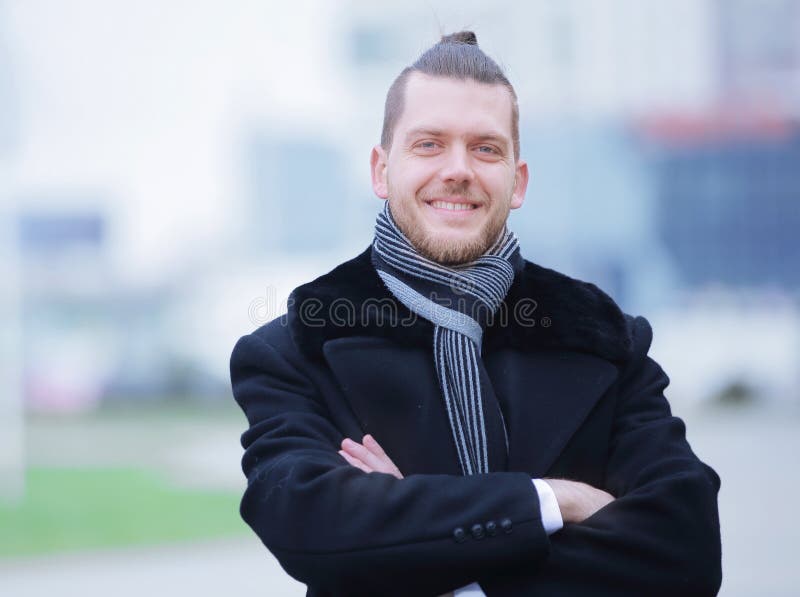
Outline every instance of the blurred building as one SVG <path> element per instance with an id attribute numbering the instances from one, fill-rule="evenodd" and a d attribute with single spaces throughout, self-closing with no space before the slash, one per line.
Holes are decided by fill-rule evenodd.
<path id="1" fill-rule="evenodd" d="M 791 122 L 778 120 L 758 122 L 741 121 L 746 115 L 735 121 L 722 121 L 712 116 L 706 119 L 652 124 L 646 133 L 651 141 L 657 211 L 656 219 L 659 235 L 685 284 L 694 288 L 721 285 L 736 289 L 800 290 L 800 243 L 797 237 L 800 223 L 800 125 Z"/>
<path id="2" fill-rule="evenodd" d="M 796 120 L 800 118 L 800 3 L 795 0 L 717 0 L 715 8 L 716 20 L 718 63 L 718 97 L 721 103 L 737 106 L 743 110 L 784 114 Z"/>
<path id="3" fill-rule="evenodd" d="M 345 242 L 345 223 L 349 217 L 350 203 L 347 199 L 347 190 L 343 162 L 345 157 L 340 150 L 317 139 L 300 140 L 260 132 L 251 134 L 245 151 L 248 177 L 248 215 L 250 244 L 261 253 L 297 254 L 322 253 L 342 246 Z"/>
<path id="4" fill-rule="evenodd" d="M 107 238 L 106 222 L 101 212 L 95 210 L 80 212 L 75 211 L 23 210 L 18 216 L 17 238 L 21 272 L 23 353 L 26 397 L 30 406 L 41 409 L 67 410 L 94 404 L 101 398 L 104 382 L 108 377 L 114 352 L 110 336 L 114 325 L 109 300 L 112 286 L 106 248 Z"/>
<path id="5" fill-rule="evenodd" d="M 91 404 L 114 395 L 139 400 L 169 395 L 207 395 L 226 390 L 226 357 L 236 338 L 264 321 L 249 310 L 277 287 L 282 298 L 294 284 L 318 274 L 369 244 L 379 203 L 370 190 L 368 151 L 379 139 L 386 91 L 397 73 L 444 32 L 474 28 L 482 47 L 505 67 L 520 97 L 522 154 L 532 169 L 527 202 L 510 220 L 528 258 L 598 284 L 630 311 L 649 314 L 672 308 L 693 309 L 690 298 L 712 286 L 724 293 L 774 294 L 792 299 L 798 288 L 797 180 L 800 71 L 800 3 L 796 0 L 675 0 L 666 4 L 619 0 L 470 3 L 453 0 L 385 4 L 359 0 L 338 4 L 312 0 L 294 5 L 201 3 L 189 14 L 170 3 L 154 24 L 152 9 L 132 3 L 111 6 L 98 1 L 64 9 L 54 5 L 48 22 L 23 2 L 4 5 L 9 16 L 0 32 L 0 174 L 10 173 L 7 193 L 24 203 L 11 220 L 19 224 L 25 303 L 27 385 L 32 402 L 47 405 L 56 379 L 71 403 Z M 707 332 L 696 326 L 682 330 L 674 346 Z M 110 37 L 97 23 L 108 21 L 129 34 Z M 8 55 L 24 66 L 26 77 L 14 77 Z M 103 189 L 87 198 L 75 188 Z"/>

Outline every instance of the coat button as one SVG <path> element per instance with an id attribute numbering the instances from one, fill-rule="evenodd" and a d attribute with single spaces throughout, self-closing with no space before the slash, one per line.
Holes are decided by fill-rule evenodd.
<path id="1" fill-rule="evenodd" d="M 504 532 L 509 534 L 512 530 L 513 525 L 512 524 L 511 520 L 507 518 L 506 518 L 502 520 L 501 519 L 500 525 Z"/>
<path id="2" fill-rule="evenodd" d="M 493 521 L 488 521 L 485 526 L 486 531 L 489 536 L 495 536 L 497 533 L 497 526 L 495 522 Z"/>
<path id="3" fill-rule="evenodd" d="M 453 532 L 453 537 L 457 543 L 461 543 L 465 541 L 467 537 L 466 538 L 466 533 L 462 527 L 456 527 Z"/>
<path id="4" fill-rule="evenodd" d="M 479 540 L 484 538 L 484 527 L 480 524 L 474 524 L 471 528 L 471 532 L 474 538 Z"/>

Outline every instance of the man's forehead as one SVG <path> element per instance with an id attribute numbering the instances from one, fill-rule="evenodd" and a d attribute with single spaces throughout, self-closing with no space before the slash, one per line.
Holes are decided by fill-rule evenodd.
<path id="1" fill-rule="evenodd" d="M 484 105 L 495 104 L 500 107 L 511 109 L 511 95 L 507 87 L 499 83 L 485 83 L 470 79 L 464 79 L 442 76 L 433 76 L 418 72 L 413 72 L 408 78 L 405 85 L 404 99 L 406 103 L 432 96 L 437 97 L 449 97 L 453 98 L 467 95 L 481 99 Z"/>
<path id="2" fill-rule="evenodd" d="M 508 89 L 500 84 L 487 84 L 469 79 L 465 80 L 447 77 L 436 77 L 414 72 L 406 83 L 403 112 L 398 123 L 404 131 L 404 136 L 412 131 L 425 130 L 445 132 L 449 129 L 468 128 L 477 134 L 489 136 L 502 136 L 510 141 L 511 135 L 512 100 Z"/>

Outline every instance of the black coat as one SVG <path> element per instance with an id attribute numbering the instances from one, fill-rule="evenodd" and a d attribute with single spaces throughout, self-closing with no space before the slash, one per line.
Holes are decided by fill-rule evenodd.
<path id="1" fill-rule="evenodd" d="M 690 451 L 683 422 L 672 415 L 663 394 L 669 378 L 647 354 L 652 337 L 648 321 L 623 314 L 610 298 L 595 287 L 528 262 L 506 297 L 508 322 L 497 320 L 484 334 L 483 359 L 503 411 L 509 435 L 508 471 L 462 477 L 432 360 L 432 324 L 411 314 L 389 295 L 371 265 L 368 251 L 292 293 L 287 314 L 239 340 L 230 359 L 233 393 L 251 425 L 242 437 L 247 488 L 240 509 L 243 517 L 290 575 L 309 586 L 309 595 L 435 595 L 478 581 L 489 595 L 715 595 L 721 582 L 718 507 L 719 476 Z M 532 477 L 556 477 L 584 481 L 618 498 L 580 524 L 569 524 L 551 537 L 544 532 Z M 344 436 L 360 441 L 364 433 L 372 433 L 406 478 L 400 480 L 383 473 L 366 474 L 348 464 L 337 452 Z M 513 306 L 534 298 L 533 325 L 517 325 Z"/>

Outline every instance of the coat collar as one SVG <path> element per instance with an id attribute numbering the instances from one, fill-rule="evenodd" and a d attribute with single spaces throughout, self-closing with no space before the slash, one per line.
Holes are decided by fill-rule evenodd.
<path id="1" fill-rule="evenodd" d="M 523 269 L 516 277 L 501 309 L 505 316 L 498 316 L 484 333 L 484 351 L 507 347 L 525 351 L 545 349 L 562 349 L 587 353 L 612 361 L 623 361 L 630 352 L 631 338 L 626 317 L 611 298 L 594 285 L 577 280 L 525 260 Z M 332 339 L 361 336 L 387 338 L 403 346 L 431 346 L 433 326 L 430 322 L 414 315 L 388 292 L 372 265 L 369 246 L 364 252 L 315 280 L 295 289 L 288 302 L 288 325 L 295 343 L 308 358 L 322 358 L 324 344 Z"/>

